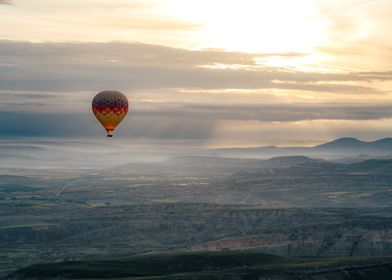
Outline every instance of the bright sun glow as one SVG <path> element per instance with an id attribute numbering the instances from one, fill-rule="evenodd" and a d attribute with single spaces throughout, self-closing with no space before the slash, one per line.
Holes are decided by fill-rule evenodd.
<path id="1" fill-rule="evenodd" d="M 313 1 L 303 0 L 290 1 L 284 0 L 264 1 L 247 0 L 237 1 L 180 1 L 170 1 L 169 12 L 179 15 L 183 15 L 185 19 L 201 23 L 201 28 L 197 31 L 198 43 L 195 48 L 221 48 L 233 51 L 268 53 L 291 52 L 308 52 L 321 45 L 325 42 L 324 29 L 327 25 L 318 16 L 318 11 Z"/>
<path id="2" fill-rule="evenodd" d="M 382 52 L 389 53 L 390 46 L 389 33 L 390 11 L 392 7 L 391 1 L 385 0 L 374 1 L 352 0 L 220 0 L 91 0 L 87 1 L 65 0 L 30 0 L 28 1 L 15 1 L 18 5 L 1 5 L 0 27 L 0 39 L 41 42 L 48 41 L 62 41 L 105 42 L 113 41 L 136 42 L 186 49 L 196 49 L 215 48 L 233 51 L 272 54 L 274 58 L 257 60 L 259 65 L 300 69 L 320 72 L 341 71 L 344 67 L 352 71 L 359 69 L 363 71 L 368 68 L 389 70 L 390 60 L 378 55 Z M 286 53 L 306 54 L 294 56 Z M 265 58 L 265 55 L 255 56 Z"/>

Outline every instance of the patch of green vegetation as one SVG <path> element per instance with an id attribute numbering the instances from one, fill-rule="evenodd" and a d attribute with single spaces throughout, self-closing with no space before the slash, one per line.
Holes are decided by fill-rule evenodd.
<path id="1" fill-rule="evenodd" d="M 204 253 L 188 253 L 147 255 L 113 259 L 109 260 L 85 261 L 68 262 L 49 264 L 39 264 L 18 270 L 15 274 L 27 277 L 58 277 L 81 278 L 98 278 L 133 277 L 140 277 L 166 275 L 188 272 L 215 270 L 220 270 L 237 267 L 249 266 L 253 266 L 257 264 L 270 264 L 280 262 L 283 258 L 275 256 L 257 253 L 223 252 L 206 252 Z"/>
<path id="2" fill-rule="evenodd" d="M 18 278 L 60 278 L 83 279 L 102 278 L 159 279 L 159 276 L 164 276 L 178 274 L 216 274 L 263 275 L 281 273 L 287 270 L 295 270 L 320 268 L 334 268 L 344 266 L 350 266 L 385 263 L 387 262 L 392 263 L 392 258 L 386 258 L 348 257 L 340 258 L 310 259 L 291 259 L 254 252 L 247 252 L 223 251 L 216 252 L 178 253 L 136 256 L 121 258 L 115 258 L 106 260 L 84 261 L 78 261 L 48 264 L 39 264 L 24 268 L 17 271 L 9 277 Z"/>
<path id="3" fill-rule="evenodd" d="M 2 192 L 6 193 L 17 192 L 32 192 L 36 191 L 36 189 L 32 187 L 26 185 L 15 183 L 8 183 L 4 184 L 0 184 L 0 193 Z"/>

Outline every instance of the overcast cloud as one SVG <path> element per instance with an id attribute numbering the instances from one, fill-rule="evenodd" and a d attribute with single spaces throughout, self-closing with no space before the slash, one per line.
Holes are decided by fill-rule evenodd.
<path id="1" fill-rule="evenodd" d="M 132 102 L 129 116 L 121 125 L 118 137 L 151 141 L 182 140 L 207 144 L 216 135 L 216 131 L 231 122 L 260 122 L 260 126 L 265 126 L 265 122 L 288 123 L 329 120 L 352 121 L 381 120 L 392 118 L 392 104 L 384 99 L 390 92 L 377 84 L 389 83 L 392 78 L 391 72 L 353 72 L 331 73 L 305 72 L 287 68 L 270 67 L 258 64 L 256 59 L 280 56 L 288 59 L 305 55 L 300 53 L 262 54 L 231 52 L 216 50 L 195 51 L 135 43 L 39 43 L 0 41 L 0 93 L 2 100 L 0 107 L 0 135 L 8 137 L 99 137 L 103 132 L 91 113 L 90 102 L 96 92 L 114 87 L 126 93 Z"/>
<path id="2" fill-rule="evenodd" d="M 383 92 L 373 87 L 345 83 L 355 81 L 392 80 L 390 73 L 360 73 L 328 74 L 303 72 L 282 68 L 274 68 L 257 65 L 254 59 L 258 55 L 211 50 L 201 51 L 192 51 L 151 45 L 118 43 L 33 43 L 2 41 L 0 45 L 0 81 L 2 90 L 68 91 L 97 90 L 115 85 L 119 88 L 127 89 L 188 88 L 251 88 L 255 89 L 272 88 L 355 94 L 375 94 Z M 289 56 L 289 54 L 270 54 L 270 56 Z"/>

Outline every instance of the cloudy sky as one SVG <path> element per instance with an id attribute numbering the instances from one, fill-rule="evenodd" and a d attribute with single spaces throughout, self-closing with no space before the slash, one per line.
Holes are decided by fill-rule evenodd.
<path id="1" fill-rule="evenodd" d="M 388 0 L 240 0 L 84 0 L 0 0 L 0 138 L 7 141 L 33 141 L 30 139 L 89 139 L 106 141 L 104 132 L 91 113 L 91 100 L 97 92 L 106 89 L 115 89 L 124 92 L 131 101 L 131 111 L 115 133 L 115 137 L 121 141 L 143 145 L 160 144 L 205 147 L 242 147 L 272 145 L 286 145 L 307 146 L 345 136 L 351 136 L 369 140 L 392 136 L 392 38 L 389 33 L 392 28 L 392 1 Z"/>

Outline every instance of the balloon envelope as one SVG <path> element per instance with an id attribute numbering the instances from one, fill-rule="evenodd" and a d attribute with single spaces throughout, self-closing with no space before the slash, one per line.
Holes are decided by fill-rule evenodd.
<path id="1" fill-rule="evenodd" d="M 116 91 L 102 91 L 95 96 L 92 102 L 92 109 L 95 116 L 105 129 L 108 137 L 112 137 L 112 132 L 125 117 L 128 111 L 128 101 L 125 95 L 120 92 Z"/>

